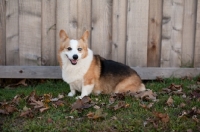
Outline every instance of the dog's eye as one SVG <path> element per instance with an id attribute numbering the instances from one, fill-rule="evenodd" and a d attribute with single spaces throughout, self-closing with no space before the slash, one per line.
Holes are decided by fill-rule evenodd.
<path id="1" fill-rule="evenodd" d="M 68 52 L 69 51 L 73 49 L 70 47 L 67 48 Z"/>
<path id="2" fill-rule="evenodd" d="M 82 48 L 78 48 L 78 51 L 82 51 Z"/>

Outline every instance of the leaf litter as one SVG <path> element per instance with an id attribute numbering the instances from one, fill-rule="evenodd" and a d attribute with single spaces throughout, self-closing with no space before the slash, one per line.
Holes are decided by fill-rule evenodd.
<path id="1" fill-rule="evenodd" d="M 147 89 L 147 90 L 139 92 L 131 93 L 131 92 L 111 94 L 109 98 L 108 103 L 98 102 L 93 101 L 90 97 L 85 97 L 81 99 L 76 100 L 71 106 L 72 112 L 75 111 L 81 112 L 85 109 L 92 108 L 88 110 L 94 109 L 96 111 L 92 112 L 91 111 L 85 116 L 89 119 L 95 120 L 98 119 L 104 119 L 108 114 L 103 112 L 105 108 L 109 108 L 112 110 L 116 111 L 120 109 L 126 108 L 128 109 L 131 105 L 125 102 L 127 96 L 133 97 L 138 100 L 141 100 L 142 103 L 139 104 L 141 107 L 152 112 L 152 116 L 147 118 L 143 123 L 144 127 L 151 123 L 156 128 L 158 128 L 160 123 L 167 124 L 170 120 L 170 116 L 166 113 L 159 112 L 153 108 L 155 103 L 159 101 L 156 93 L 151 90 Z M 56 108 L 60 106 L 66 105 L 67 104 L 63 101 L 64 95 L 60 94 L 56 97 L 53 98 L 51 94 L 45 94 L 39 97 L 34 90 L 29 96 L 25 97 L 22 95 L 16 95 L 11 102 L 0 102 L 0 114 L 4 114 L 8 115 L 17 111 L 20 111 L 20 117 L 24 117 L 33 118 L 37 112 L 41 113 L 50 109 L 50 105 Z M 169 87 L 163 88 L 161 92 L 157 92 L 160 94 L 165 94 L 169 96 L 164 105 L 175 108 L 174 104 L 173 95 L 180 95 L 185 96 L 186 100 L 178 105 L 177 108 L 181 108 L 185 109 L 176 116 L 182 118 L 190 118 L 198 123 L 199 119 L 200 110 L 198 107 L 194 107 L 188 111 L 187 106 L 187 101 L 191 102 L 191 99 L 200 99 L 200 86 L 199 88 L 200 83 L 196 85 L 190 86 L 191 91 L 189 95 L 183 92 L 183 86 L 172 83 Z M 16 106 L 18 105 L 20 101 L 26 99 L 26 106 L 22 110 L 18 110 Z M 68 118 L 74 119 L 74 116 L 68 116 Z M 113 116 L 115 120 L 119 119 L 115 116 Z M 52 121 L 46 121 L 50 123 Z M 95 100 L 98 101 L 98 99 Z"/>
<path id="2" fill-rule="evenodd" d="M 16 95 L 11 101 L 8 101 L 0 102 L 0 114 L 9 115 L 14 113 L 15 112 L 20 112 L 20 117 L 26 117 L 33 118 L 36 113 L 38 112 L 42 113 L 47 110 L 50 109 L 49 105 L 52 104 L 56 107 L 61 106 L 63 106 L 64 102 L 60 100 L 60 99 L 64 98 L 64 96 L 60 94 L 58 95 L 58 99 L 53 101 L 52 100 L 52 95 L 50 94 L 45 94 L 42 96 L 38 96 L 36 93 L 36 91 L 32 91 L 29 95 L 25 97 L 24 94 L 20 95 Z M 25 101 L 26 104 L 25 105 L 23 108 L 24 109 L 18 109 L 18 106 L 20 101 Z"/>

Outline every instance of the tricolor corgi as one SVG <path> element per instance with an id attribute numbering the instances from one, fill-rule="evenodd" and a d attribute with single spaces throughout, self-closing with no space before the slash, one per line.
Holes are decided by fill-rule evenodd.
<path id="1" fill-rule="evenodd" d="M 128 66 L 111 60 L 107 60 L 102 57 L 98 55 L 93 55 L 93 51 L 88 48 L 88 43 L 89 31 L 85 31 L 82 37 L 78 40 L 70 39 L 64 30 L 61 30 L 59 34 L 60 40 L 61 40 L 58 54 L 58 58 L 62 71 L 62 76 L 63 80 L 69 84 L 71 90 L 68 94 L 68 96 L 74 96 L 78 90 L 82 94 L 76 98 L 80 98 L 80 99 L 93 93 L 97 95 L 101 93 L 106 94 L 128 92 L 126 91 L 134 92 L 141 91 L 145 90 L 145 87 L 136 71 L 135 71 Z"/>

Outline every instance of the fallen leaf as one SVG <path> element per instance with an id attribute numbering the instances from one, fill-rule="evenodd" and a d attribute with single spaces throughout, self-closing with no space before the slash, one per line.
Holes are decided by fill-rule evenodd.
<path id="1" fill-rule="evenodd" d="M 156 101 L 156 97 L 157 95 L 156 94 L 151 91 L 153 90 L 144 90 L 146 91 L 141 91 L 134 94 L 133 95 L 135 98 L 139 98 L 143 100 L 147 100 L 150 101 L 148 100 Z"/>
<path id="2" fill-rule="evenodd" d="M 50 108 L 48 107 L 43 108 L 39 109 L 41 113 L 42 113 Z"/>
<path id="3" fill-rule="evenodd" d="M 22 111 L 20 115 L 20 117 L 26 117 L 33 118 L 34 116 L 33 112 L 31 111 L 33 110 L 29 110 L 25 111 Z"/>
<path id="4" fill-rule="evenodd" d="M 64 95 L 62 94 L 58 94 L 58 99 L 60 99 L 64 98 Z"/>
<path id="5" fill-rule="evenodd" d="M 68 116 L 64 118 L 70 119 L 74 119 L 74 116 Z"/>
<path id="6" fill-rule="evenodd" d="M 57 106 L 55 107 L 60 106 L 64 106 L 64 101 L 59 100 L 55 102 L 52 103 L 55 105 Z"/>
<path id="7" fill-rule="evenodd" d="M 173 106 L 173 102 L 174 102 L 171 96 L 170 96 L 167 101 L 166 104 L 169 106 Z"/>
<path id="8" fill-rule="evenodd" d="M 5 106 L 4 105 L 4 109 L 7 111 L 5 112 L 12 113 L 18 110 L 17 109 L 15 106 L 9 104 Z"/>
<path id="9" fill-rule="evenodd" d="M 170 89 L 173 91 L 182 91 L 182 85 L 176 85 L 172 83 L 169 88 Z"/>
<path id="10" fill-rule="evenodd" d="M 45 94 L 43 95 L 44 99 L 43 101 L 46 105 L 51 101 L 52 95 L 50 94 Z"/>
<path id="11" fill-rule="evenodd" d="M 100 109 L 100 106 L 95 105 L 93 108 L 96 109 Z"/>
<path id="12" fill-rule="evenodd" d="M 164 79 L 161 77 L 156 77 L 156 81 L 163 82 L 164 82 Z"/>
<path id="13" fill-rule="evenodd" d="M 6 110 L 2 109 L 1 109 L 0 110 L 0 114 L 4 114 L 8 115 L 10 113 L 6 112 Z"/>
<path id="14" fill-rule="evenodd" d="M 72 111 L 75 110 L 81 110 L 87 108 L 88 108 L 95 105 L 91 100 L 89 97 L 84 97 L 81 99 L 76 100 L 76 102 L 72 104 Z"/>
<path id="15" fill-rule="evenodd" d="M 26 79 L 24 79 L 15 84 L 11 84 L 5 87 L 16 87 L 20 85 L 27 86 L 28 86 L 26 83 Z"/>
<path id="16" fill-rule="evenodd" d="M 149 103 L 148 105 L 142 104 L 140 104 L 141 107 L 147 109 L 153 108 L 152 107 L 154 103 Z"/>
<path id="17" fill-rule="evenodd" d="M 158 112 L 154 112 L 155 117 L 156 117 L 162 121 L 164 123 L 165 123 L 169 122 L 170 118 L 169 118 L 168 114 Z"/>
<path id="18" fill-rule="evenodd" d="M 30 102 L 38 100 L 38 96 L 36 95 L 36 91 L 34 89 L 34 92 L 33 90 L 27 98 L 27 102 L 30 103 Z"/>
<path id="19" fill-rule="evenodd" d="M 117 104 L 110 108 L 114 108 L 112 109 L 117 110 L 121 108 L 126 108 L 130 106 L 128 103 L 127 105 L 125 101 L 119 101 Z"/>
<path id="20" fill-rule="evenodd" d="M 17 95 L 13 98 L 12 103 L 13 103 L 18 105 L 21 99 L 20 95 Z"/>
<path id="21" fill-rule="evenodd" d="M 113 120 L 117 120 L 117 118 L 118 117 L 114 116 L 110 118 Z"/>
<path id="22" fill-rule="evenodd" d="M 182 103 L 178 106 L 181 108 L 185 107 L 187 105 L 184 103 Z"/>
<path id="23" fill-rule="evenodd" d="M 187 129 L 187 132 L 193 132 L 192 129 Z"/>
<path id="24" fill-rule="evenodd" d="M 47 121 L 47 123 L 52 123 L 54 121 L 50 118 L 48 118 Z"/>
<path id="25" fill-rule="evenodd" d="M 104 117 L 108 114 L 103 114 L 103 109 L 98 109 L 94 112 L 89 112 L 87 115 L 87 116 L 89 119 L 93 119 L 106 118 Z"/>
<path id="26" fill-rule="evenodd" d="M 193 118 L 192 119 L 197 123 L 199 122 L 199 118 L 198 120 L 196 115 L 195 115 L 191 117 Z"/>

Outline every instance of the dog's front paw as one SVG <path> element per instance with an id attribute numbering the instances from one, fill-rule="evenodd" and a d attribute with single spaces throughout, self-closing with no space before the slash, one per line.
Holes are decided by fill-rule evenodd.
<path id="1" fill-rule="evenodd" d="M 72 96 L 76 95 L 72 92 L 68 93 L 69 98 L 70 97 L 74 97 Z"/>

